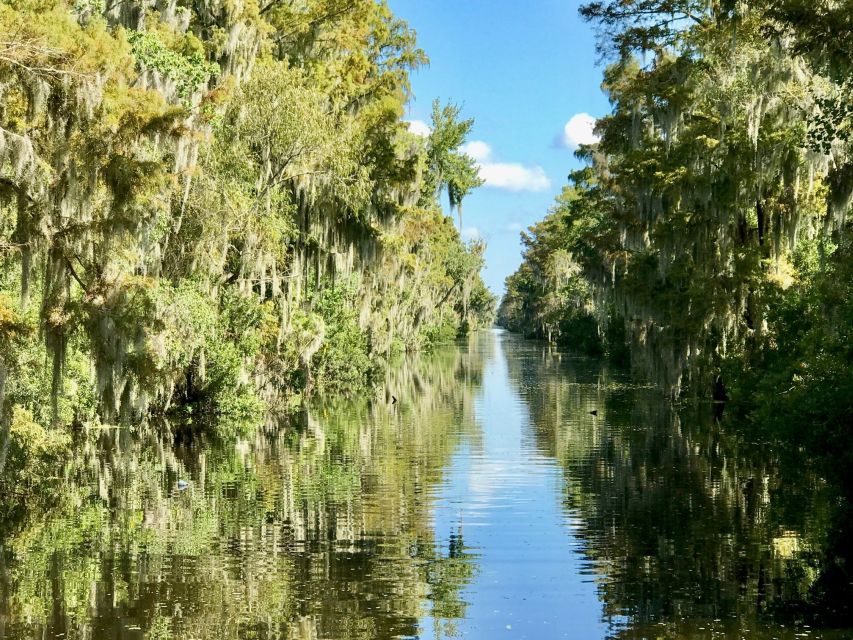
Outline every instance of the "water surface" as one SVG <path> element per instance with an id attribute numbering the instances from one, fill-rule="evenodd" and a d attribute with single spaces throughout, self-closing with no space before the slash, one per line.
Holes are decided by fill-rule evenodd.
<path id="1" fill-rule="evenodd" d="M 149 427 L 89 433 L 57 482 L 57 503 L 32 505 L 24 517 L 6 523 L 0 546 L 0 638 L 291 638 L 295 639 L 440 638 L 853 638 L 838 629 L 850 583 L 842 567 L 844 532 L 837 495 L 808 464 L 765 446 L 752 446 L 728 435 L 711 419 L 709 406 L 672 412 L 656 391 L 594 360 L 575 358 L 494 330 L 391 370 L 384 385 L 397 404 L 378 399 L 332 400 L 317 405 L 294 422 L 268 425 L 252 438 L 235 443 L 197 442 L 179 445 Z"/>

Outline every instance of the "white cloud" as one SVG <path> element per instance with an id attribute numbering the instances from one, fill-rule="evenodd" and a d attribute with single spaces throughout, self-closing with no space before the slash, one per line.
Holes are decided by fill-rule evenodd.
<path id="1" fill-rule="evenodd" d="M 477 163 L 480 177 L 485 181 L 485 186 L 513 191 L 540 191 L 548 189 L 551 185 L 550 181 L 542 168 L 537 166 L 527 167 L 518 163 L 509 163 L 491 162 L 493 151 L 490 145 L 484 141 L 474 140 L 463 145 L 460 150 L 473 158 Z"/>
<path id="2" fill-rule="evenodd" d="M 507 230 L 511 231 L 512 232 L 519 232 L 523 230 L 524 226 L 521 224 L 517 222 L 512 222 L 507 225 Z"/>
<path id="3" fill-rule="evenodd" d="M 475 160 L 482 163 L 487 161 L 492 156 L 492 149 L 486 142 L 476 140 L 467 143 L 461 147 L 461 151 L 472 157 Z"/>
<path id="4" fill-rule="evenodd" d="M 427 137 L 431 134 L 431 129 L 428 124 L 421 120 L 412 120 L 407 122 L 409 131 L 414 134 L 423 137 Z"/>
<path id="5" fill-rule="evenodd" d="M 486 186 L 518 192 L 523 191 L 542 191 L 550 188 L 551 183 L 544 170 L 540 167 L 527 167 L 518 163 L 481 163 L 479 169 L 479 175 L 485 182 Z"/>
<path id="6" fill-rule="evenodd" d="M 576 149 L 581 145 L 595 144 L 599 141 L 599 137 L 594 133 L 594 129 L 596 121 L 594 117 L 586 113 L 580 113 L 575 115 L 565 124 L 563 133 L 559 140 L 560 145 L 572 149 Z"/>
<path id="7" fill-rule="evenodd" d="M 470 227 L 462 229 L 461 234 L 462 238 L 469 241 L 482 239 L 482 234 L 480 230 L 476 227 Z"/>

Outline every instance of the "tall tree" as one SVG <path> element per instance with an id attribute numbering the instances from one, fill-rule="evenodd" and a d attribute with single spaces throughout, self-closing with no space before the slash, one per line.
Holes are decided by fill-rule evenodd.
<path id="1" fill-rule="evenodd" d="M 428 173 L 422 194 L 422 201 L 440 197 L 443 192 L 447 191 L 451 210 L 456 209 L 459 219 L 459 228 L 462 229 L 462 202 L 473 189 L 483 184 L 475 160 L 460 150 L 466 141 L 474 123 L 473 119 L 460 120 L 461 107 L 452 103 L 442 106 L 437 98 L 433 103 L 431 117 L 431 131 L 427 141 L 427 161 Z"/>

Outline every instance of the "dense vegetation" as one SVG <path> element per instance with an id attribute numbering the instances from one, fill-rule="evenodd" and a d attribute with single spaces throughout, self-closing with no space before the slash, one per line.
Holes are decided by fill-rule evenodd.
<path id="1" fill-rule="evenodd" d="M 167 413 L 215 416 L 223 434 L 321 389 L 356 389 L 371 384 L 383 362 L 398 353 L 419 349 L 489 322 L 494 300 L 479 278 L 483 246 L 464 242 L 439 203 L 444 192 L 455 209 L 479 182 L 473 160 L 459 151 L 472 125 L 455 105 L 434 105 L 432 134 L 424 138 L 410 133 L 402 117 L 408 94 L 408 73 L 426 62 L 412 31 L 381 2 L 370 0 L 175 1 L 13 0 L 0 4 L 0 471 L 11 455 L 45 460 L 67 448 L 69 428 Z"/>
<path id="2" fill-rule="evenodd" d="M 618 354 L 620 342 L 628 344 L 632 364 L 662 384 L 672 395 L 734 400 L 753 425 L 837 455 L 848 455 L 853 419 L 853 305 L 853 233 L 847 216 L 853 195 L 853 157 L 851 153 L 853 32 L 849 4 L 823 0 L 772 0 L 762 3 L 684 0 L 608 0 L 587 4 L 580 12 L 599 27 L 601 55 L 610 60 L 603 85 L 613 109 L 596 123 L 599 142 L 578 150 L 587 167 L 575 172 L 547 218 L 525 235 L 525 262 L 509 280 L 499 316 L 506 327 Z"/>

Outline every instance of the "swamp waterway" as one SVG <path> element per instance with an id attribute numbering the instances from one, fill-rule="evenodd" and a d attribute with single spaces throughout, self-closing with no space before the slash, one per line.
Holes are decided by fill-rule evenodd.
<path id="1" fill-rule="evenodd" d="M 766 446 L 751 446 L 726 434 L 712 419 L 710 406 L 671 412 L 658 392 L 594 360 L 572 357 L 496 330 L 391 370 L 385 387 L 399 402 L 343 400 L 315 406 L 294 424 L 270 425 L 236 444 L 164 441 L 155 429 L 109 430 L 92 439 L 68 465 L 51 505 L 34 504 L 8 525 L 0 542 L 0 638 L 198 638 L 382 639 L 387 638 L 845 638 L 853 633 L 822 628 L 838 624 L 850 586 L 838 573 L 838 550 L 846 546 L 841 501 L 810 465 Z"/>

